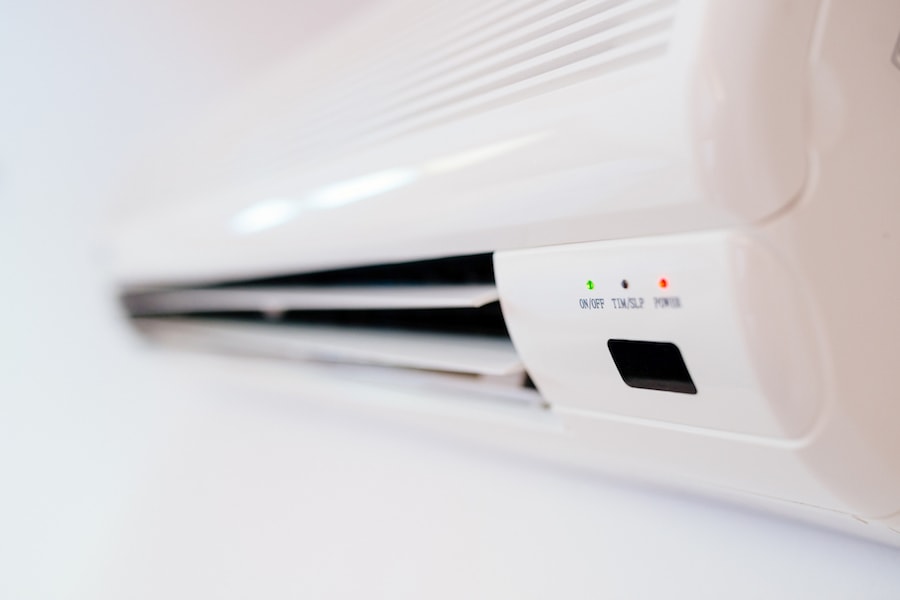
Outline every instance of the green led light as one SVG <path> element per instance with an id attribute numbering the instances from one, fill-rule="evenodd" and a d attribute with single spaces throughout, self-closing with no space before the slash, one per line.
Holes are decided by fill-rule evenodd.
<path id="1" fill-rule="evenodd" d="M 588 280 L 586 283 L 586 288 L 589 290 L 593 290 L 595 287 L 595 285 L 593 281 L 592 280 Z"/>

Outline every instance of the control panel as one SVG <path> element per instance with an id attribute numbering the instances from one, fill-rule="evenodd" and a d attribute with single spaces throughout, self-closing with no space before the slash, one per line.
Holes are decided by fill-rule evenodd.
<path id="1" fill-rule="evenodd" d="M 607 415 L 682 425 L 768 438 L 799 438 L 810 430 L 823 409 L 821 361 L 817 353 L 815 318 L 803 286 L 775 254 L 752 239 L 737 233 L 707 233 L 603 242 L 495 253 L 495 271 L 502 309 L 514 343 L 534 382 L 554 408 L 599 416 Z"/>

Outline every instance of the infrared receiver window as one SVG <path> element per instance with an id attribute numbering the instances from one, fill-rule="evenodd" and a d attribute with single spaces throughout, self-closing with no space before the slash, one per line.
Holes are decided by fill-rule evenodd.
<path id="1" fill-rule="evenodd" d="M 611 339 L 606 343 L 620 376 L 629 387 L 690 394 L 696 394 L 697 390 L 685 364 L 680 351 L 675 344 L 667 342 L 658 342 Z"/>

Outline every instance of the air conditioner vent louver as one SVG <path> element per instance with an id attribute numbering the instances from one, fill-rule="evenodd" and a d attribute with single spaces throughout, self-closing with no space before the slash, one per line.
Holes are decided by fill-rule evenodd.
<path id="1" fill-rule="evenodd" d="M 522 387 L 528 378 L 509 338 L 494 285 L 491 255 L 485 254 L 388 265 L 377 265 L 313 273 L 306 273 L 197 287 L 182 287 L 126 290 L 121 299 L 140 329 L 154 340 L 186 342 L 209 349 L 255 355 L 358 364 L 369 364 L 507 379 Z"/>

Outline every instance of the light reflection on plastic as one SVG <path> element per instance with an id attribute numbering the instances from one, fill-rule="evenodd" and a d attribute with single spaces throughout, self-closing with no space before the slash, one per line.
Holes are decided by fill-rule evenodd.
<path id="1" fill-rule="evenodd" d="M 395 168 L 369 174 L 364 176 L 340 182 L 323 187 L 312 194 L 306 201 L 302 203 L 305 208 L 313 208 L 317 209 L 337 207 L 368 198 L 374 197 L 410 184 L 420 176 L 418 170 L 413 168 Z"/>
<path id="2" fill-rule="evenodd" d="M 458 153 L 437 158 L 425 164 L 422 169 L 427 175 L 448 173 L 491 160 L 492 159 L 509 153 L 515 150 L 535 143 L 549 136 L 549 130 L 529 135 L 506 140 L 482 146 Z"/>
<path id="3" fill-rule="evenodd" d="M 418 176 L 417 170 L 410 168 L 397 168 L 377 172 L 321 188 L 309 196 L 301 200 L 289 198 L 272 198 L 250 206 L 241 211 L 232 218 L 231 223 L 232 230 L 242 235 L 251 234 L 282 225 L 291 220 L 303 211 L 338 207 L 367 198 L 373 197 L 412 183 Z"/>
<path id="4" fill-rule="evenodd" d="M 243 235 L 255 233 L 281 224 L 293 218 L 297 211 L 296 200 L 289 198 L 272 198 L 247 207 L 232 218 L 231 227 L 235 232 Z"/>
<path id="5" fill-rule="evenodd" d="M 419 167 L 398 167 L 375 172 L 322 187 L 302 199 L 282 197 L 271 198 L 245 208 L 231 219 L 231 230 L 242 235 L 248 235 L 283 225 L 305 211 L 335 208 L 380 195 L 410 185 L 425 175 L 436 175 L 449 173 L 491 160 L 525 146 L 531 145 L 549 136 L 550 132 L 546 131 L 493 143 L 432 160 Z"/>

